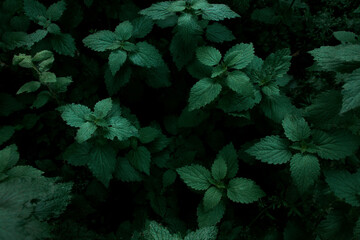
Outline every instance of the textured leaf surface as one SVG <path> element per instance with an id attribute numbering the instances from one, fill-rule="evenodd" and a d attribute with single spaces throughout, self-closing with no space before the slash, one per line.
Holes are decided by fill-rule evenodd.
<path id="1" fill-rule="evenodd" d="M 252 180 L 244 178 L 235 178 L 231 180 L 230 181 L 227 188 L 227 195 L 229 199 L 235 202 L 244 203 L 251 203 L 265 196 L 265 194 L 257 184 Z"/>
<path id="2" fill-rule="evenodd" d="M 219 21 L 220 20 L 229 19 L 239 17 L 239 15 L 233 11 L 227 6 L 223 4 L 210 4 L 209 7 L 202 9 L 202 17 L 207 20 Z"/>
<path id="3" fill-rule="evenodd" d="M 160 54 L 156 48 L 146 42 L 139 42 L 138 44 L 137 42 L 138 49 L 135 53 L 129 54 L 129 59 L 136 65 L 149 68 L 154 67 L 158 67 L 164 64 L 164 63 Z"/>
<path id="4" fill-rule="evenodd" d="M 222 57 L 220 51 L 215 48 L 211 47 L 201 47 L 196 50 L 196 55 L 198 60 L 205 65 L 209 66 L 213 66 L 218 64 L 220 61 Z"/>
<path id="5" fill-rule="evenodd" d="M 215 82 L 212 79 L 206 78 L 199 81 L 192 87 L 190 91 L 189 104 L 189 109 L 192 110 L 198 109 L 212 102 L 220 93 L 222 88 L 220 84 Z"/>
<path id="6" fill-rule="evenodd" d="M 126 156 L 126 157 L 131 164 L 137 169 L 142 172 L 147 173 L 145 174 L 150 175 L 150 168 L 151 158 L 151 154 L 147 148 L 143 146 L 140 146 L 135 149 L 131 150 Z"/>
<path id="7" fill-rule="evenodd" d="M 310 128 L 308 124 L 305 120 L 304 118 L 294 115 L 287 115 L 282 122 L 286 137 L 292 141 L 299 141 L 304 140 L 310 137 L 311 132 Z"/>
<path id="8" fill-rule="evenodd" d="M 213 164 L 211 168 L 211 172 L 214 179 L 216 180 L 220 180 L 224 179 L 227 173 L 227 166 L 226 161 L 223 156 L 219 155 L 221 156 L 217 157 Z"/>
<path id="9" fill-rule="evenodd" d="M 124 51 L 120 50 L 116 50 L 116 51 L 111 52 L 109 56 L 109 67 L 113 76 L 119 71 L 122 65 L 123 65 L 127 58 L 127 53 Z"/>
<path id="10" fill-rule="evenodd" d="M 235 177 L 237 173 L 239 168 L 237 152 L 232 143 L 231 143 L 227 145 L 220 150 L 216 158 L 219 159 L 221 158 L 225 160 L 227 168 L 227 178 L 231 178 Z"/>
<path id="11" fill-rule="evenodd" d="M 192 166 L 187 166 L 180 168 L 177 169 L 177 172 L 183 181 L 190 187 L 196 190 L 205 190 L 210 187 L 210 184 L 209 179 L 211 178 L 211 174 L 210 173 L 207 169 L 202 166 L 198 165 L 190 165 Z"/>
<path id="12" fill-rule="evenodd" d="M 224 58 L 224 62 L 227 66 L 232 68 L 239 69 L 239 70 L 244 68 L 253 60 L 254 56 L 254 49 L 252 43 L 248 44 L 241 43 L 234 46 L 227 52 Z"/>
<path id="13" fill-rule="evenodd" d="M 226 208 L 224 203 L 222 202 L 221 202 L 213 208 L 207 211 L 205 209 L 203 205 L 204 204 L 199 204 L 198 208 L 197 208 L 198 224 L 200 228 L 209 226 L 213 226 L 220 222 L 224 215 L 225 211 Z"/>
<path id="14" fill-rule="evenodd" d="M 216 227 L 205 227 L 193 232 L 192 232 L 185 236 L 184 240 L 216 240 L 217 235 L 217 231 Z"/>
<path id="15" fill-rule="evenodd" d="M 290 169 L 292 177 L 296 185 L 302 193 L 303 192 L 307 190 L 307 189 L 313 185 L 318 178 L 320 174 L 320 165 L 319 161 L 315 156 L 311 155 L 309 155 L 295 154 L 292 158 L 290 164 Z"/>
<path id="16" fill-rule="evenodd" d="M 343 86 L 342 94 L 343 96 L 343 102 L 341 110 L 341 113 L 344 113 L 360 106 L 360 69 L 353 71 L 353 73 L 346 79 L 346 83 Z"/>
<path id="17" fill-rule="evenodd" d="M 208 210 L 214 208 L 220 201 L 222 197 L 222 192 L 218 189 L 216 187 L 212 186 L 205 192 L 203 200 L 203 204 L 205 209 Z"/>
<path id="18" fill-rule="evenodd" d="M 206 38 L 210 41 L 217 43 L 221 43 L 225 41 L 231 41 L 235 39 L 235 38 L 231 31 L 226 27 L 225 26 L 218 23 L 215 23 L 208 26 L 206 30 Z"/>
<path id="19" fill-rule="evenodd" d="M 102 30 L 88 36 L 84 39 L 83 40 L 84 45 L 92 50 L 102 52 L 107 50 L 112 47 L 117 39 L 116 34 L 110 31 L 106 30 Z"/>
<path id="20" fill-rule="evenodd" d="M 87 117 L 91 114 L 91 110 L 87 107 L 79 104 L 70 104 L 62 107 L 62 112 L 61 116 L 66 123 L 71 126 L 74 127 L 79 127 L 86 122 Z"/>

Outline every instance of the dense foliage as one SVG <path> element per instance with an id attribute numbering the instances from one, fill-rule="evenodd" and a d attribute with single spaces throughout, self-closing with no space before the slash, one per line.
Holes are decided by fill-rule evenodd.
<path id="1" fill-rule="evenodd" d="M 289 240 L 360 240 L 360 44 L 360 7 L 358 1 L 340 0 L 183 0 L 150 2 L 137 0 L 2 0 L 0 4 L 0 73 L 0 240 L 74 239 L 115 240 L 236 240 L 240 239 Z"/>

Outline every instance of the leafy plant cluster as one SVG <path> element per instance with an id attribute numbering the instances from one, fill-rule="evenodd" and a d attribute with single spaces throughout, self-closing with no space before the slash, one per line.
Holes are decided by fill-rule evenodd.
<path id="1" fill-rule="evenodd" d="M 5 0 L 0 3 L 0 71 L 3 77 L 0 86 L 0 240 L 74 239 L 115 240 L 123 239 L 140 240 L 235 240 L 239 239 L 290 240 L 303 239 L 326 240 L 360 240 L 360 39 L 360 7 L 357 1 L 331 0 L 314 1 L 302 0 L 238 0 L 184 0 L 147 2 L 138 0 L 79 0 L 73 1 Z"/>

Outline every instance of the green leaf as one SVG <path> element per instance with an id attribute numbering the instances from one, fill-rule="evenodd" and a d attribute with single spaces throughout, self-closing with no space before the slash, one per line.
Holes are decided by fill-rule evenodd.
<path id="1" fill-rule="evenodd" d="M 56 21 L 60 19 L 64 12 L 66 8 L 66 3 L 62 0 L 58 2 L 51 5 L 50 6 L 47 10 L 46 15 L 51 21 Z"/>
<path id="2" fill-rule="evenodd" d="M 235 177 L 237 173 L 239 168 L 238 161 L 238 156 L 236 151 L 232 143 L 231 143 L 227 145 L 220 150 L 216 158 L 217 159 L 223 158 L 226 162 L 227 170 L 227 178 L 233 178 Z"/>
<path id="3" fill-rule="evenodd" d="M 39 77 L 40 82 L 43 83 L 52 83 L 56 82 L 56 78 L 57 79 L 55 74 L 51 72 L 42 72 Z"/>
<path id="4" fill-rule="evenodd" d="M 181 34 L 177 33 L 178 34 L 175 34 L 171 41 L 170 47 L 170 51 L 172 55 L 174 61 L 176 65 L 179 70 L 181 69 L 192 60 L 196 50 L 198 42 L 200 38 L 199 36 L 190 36 L 193 38 L 189 39 L 183 38 Z"/>
<path id="5" fill-rule="evenodd" d="M 38 109 L 42 107 L 47 103 L 49 102 L 49 101 L 52 97 L 50 92 L 48 91 L 41 91 L 37 96 L 32 105 L 31 108 L 35 108 Z"/>
<path id="6" fill-rule="evenodd" d="M 167 229 L 156 222 L 155 221 L 151 221 L 148 227 L 148 229 L 145 233 L 146 239 L 153 240 L 168 240 L 172 239 L 176 240 L 176 239 Z"/>
<path id="7" fill-rule="evenodd" d="M 215 180 L 219 181 L 225 178 L 227 173 L 227 165 L 225 159 L 220 155 L 218 156 L 214 162 L 211 168 L 211 172 L 213 177 Z"/>
<path id="8" fill-rule="evenodd" d="M 342 94 L 343 96 L 343 101 L 341 111 L 341 113 L 344 113 L 359 107 L 360 105 L 360 68 L 351 73 L 346 79 L 346 83 L 343 86 Z"/>
<path id="9" fill-rule="evenodd" d="M 0 145 L 1 145 L 10 139 L 15 132 L 15 128 L 12 126 L 1 126 L 0 129 Z"/>
<path id="10" fill-rule="evenodd" d="M 261 110 L 264 112 L 265 116 L 278 123 L 281 123 L 285 116 L 289 114 L 296 114 L 299 112 L 296 108 L 291 102 L 290 98 L 284 95 L 281 94 L 277 96 L 267 97 L 263 97 L 263 98 L 260 105 Z"/>
<path id="11" fill-rule="evenodd" d="M 215 100 L 215 99 L 220 93 L 222 88 L 220 84 L 209 78 L 204 78 L 199 81 L 192 87 L 190 91 L 189 102 L 189 110 L 191 111 L 197 109 L 199 109 Z"/>
<path id="12" fill-rule="evenodd" d="M 149 143 L 153 141 L 158 137 L 159 137 L 161 133 L 160 132 L 158 129 L 150 127 L 145 127 L 140 129 L 139 130 L 139 136 L 140 142 L 145 144 Z"/>
<path id="13" fill-rule="evenodd" d="M 85 142 L 86 143 L 78 144 L 80 143 L 75 143 L 69 146 L 65 151 L 63 155 L 63 158 L 70 164 L 74 166 L 84 166 L 88 163 L 89 159 L 89 155 L 92 148 L 92 147 L 89 143 Z"/>
<path id="14" fill-rule="evenodd" d="M 102 119 L 103 119 L 108 115 L 111 110 L 113 106 L 112 100 L 111 98 L 107 98 L 97 102 L 94 107 L 94 114 L 97 118 Z"/>
<path id="15" fill-rule="evenodd" d="M 241 203 L 245 203 L 245 204 L 254 202 L 261 198 L 265 196 L 265 194 L 257 184 L 252 180 L 244 178 L 235 178 L 231 180 L 230 179 L 227 190 L 227 195 L 229 199 L 235 202 Z"/>
<path id="16" fill-rule="evenodd" d="M 183 13 L 178 19 L 177 30 L 180 37 L 184 40 L 189 41 L 194 40 L 193 37 L 202 33 L 202 28 L 199 24 L 198 19 L 193 14 L 187 13 Z"/>
<path id="17" fill-rule="evenodd" d="M 42 16 L 46 16 L 46 7 L 42 4 L 35 0 L 24 0 L 24 9 L 25 15 L 29 17 L 30 20 L 36 21 Z"/>
<path id="18" fill-rule="evenodd" d="M 78 104 L 70 104 L 68 105 L 62 106 L 60 109 L 62 112 L 61 116 L 66 123 L 70 126 L 75 127 L 79 127 L 86 122 L 88 117 L 91 113 L 91 111 L 88 107 Z"/>
<path id="19" fill-rule="evenodd" d="M 169 169 L 164 173 L 162 178 L 163 188 L 166 188 L 174 183 L 176 179 L 177 175 L 175 171 L 171 169 Z"/>
<path id="20" fill-rule="evenodd" d="M 87 123 L 82 124 L 77 132 L 77 134 L 75 138 L 77 141 L 77 142 L 81 143 L 86 141 L 91 138 L 91 137 L 95 132 L 97 130 L 97 126 L 94 124 L 90 122 L 85 122 Z"/>
<path id="21" fill-rule="evenodd" d="M 172 1 L 164 1 L 166 2 L 161 2 L 153 4 L 148 8 L 144 9 L 139 12 L 141 14 L 149 17 L 154 20 L 160 20 L 165 19 L 175 14 L 168 9 L 171 7 Z"/>
<path id="22" fill-rule="evenodd" d="M 58 35 L 61 34 L 61 30 L 59 26 L 56 24 L 52 23 L 47 27 L 47 31 L 52 34 Z"/>
<path id="23" fill-rule="evenodd" d="M 112 140 L 116 137 L 121 141 L 125 140 L 133 136 L 137 136 L 138 132 L 138 130 L 126 119 L 121 117 L 115 116 L 110 119 L 108 123 L 109 123 L 109 126 L 105 129 L 107 129 L 107 131 L 104 135 L 104 137 L 109 139 Z"/>
<path id="24" fill-rule="evenodd" d="M 17 94 L 20 94 L 26 92 L 24 93 L 29 93 L 34 92 L 38 90 L 40 88 L 41 84 L 39 81 L 32 81 L 25 83 L 17 92 Z"/>
<path id="25" fill-rule="evenodd" d="M 140 17 L 135 19 L 132 21 L 133 29 L 132 37 L 137 38 L 143 38 L 150 33 L 152 29 L 154 24 L 152 20 L 147 17 L 143 16 L 145 17 Z"/>
<path id="26" fill-rule="evenodd" d="M 12 64 L 14 65 L 18 65 L 25 68 L 33 68 L 34 66 L 31 56 L 23 54 L 18 54 L 13 57 Z"/>
<path id="27" fill-rule="evenodd" d="M 221 4 L 211 4 L 206 8 L 202 9 L 202 15 L 203 19 L 208 20 L 218 21 L 220 20 L 229 19 L 233 18 L 240 17 L 237 13 L 233 12 L 227 5 Z"/>
<path id="28" fill-rule="evenodd" d="M 334 37 L 343 44 L 354 44 L 358 43 L 358 37 L 355 33 L 346 31 L 337 31 L 333 33 Z"/>
<path id="29" fill-rule="evenodd" d="M 226 79 L 226 83 L 229 88 L 237 93 L 242 95 L 245 96 L 251 96 L 253 95 L 255 90 L 253 85 L 250 81 L 250 78 L 244 73 L 240 71 L 234 71 L 229 73 Z"/>
<path id="30" fill-rule="evenodd" d="M 310 128 L 308 124 L 303 117 L 302 117 L 295 115 L 287 115 L 282 122 L 282 125 L 284 129 L 286 137 L 292 141 L 301 141 L 306 139 L 310 137 L 311 132 Z"/>
<path id="31" fill-rule="evenodd" d="M 356 221 L 354 229 L 354 235 L 355 239 L 358 238 L 360 238 L 360 218 Z"/>
<path id="32" fill-rule="evenodd" d="M 222 192 L 218 189 L 216 187 L 212 186 L 205 192 L 203 200 L 204 208 L 207 210 L 214 208 L 217 204 L 218 205 L 222 197 Z"/>
<path id="33" fill-rule="evenodd" d="M 122 65 L 123 65 L 127 58 L 127 53 L 124 51 L 120 50 L 116 50 L 116 51 L 111 52 L 109 56 L 109 67 L 113 76 L 119 71 Z"/>
<path id="34" fill-rule="evenodd" d="M 101 182 L 107 187 L 109 186 L 109 183 L 112 178 L 112 175 L 115 169 L 116 165 L 116 151 L 109 145 L 104 145 L 100 146 L 94 146 L 91 151 L 89 156 L 90 158 L 87 164 L 89 168 L 96 178 Z"/>
<path id="35" fill-rule="evenodd" d="M 345 200 L 345 202 L 355 207 L 359 207 L 360 205 L 359 193 L 360 185 L 360 173 L 359 171 L 354 174 L 350 174 L 350 173 L 344 170 L 334 170 L 330 171 L 324 171 L 325 180 L 328 184 L 330 188 L 335 194 L 339 198 Z"/>
<path id="36" fill-rule="evenodd" d="M 313 132 L 313 139 L 315 146 L 315 152 L 322 158 L 332 160 L 339 160 L 352 155 L 358 149 L 359 143 L 359 139 L 353 135 L 345 131 L 335 131 L 331 133 L 327 133 L 322 131 L 317 130 Z"/>
<path id="37" fill-rule="evenodd" d="M 112 96 L 117 93 L 120 89 L 128 83 L 131 77 L 132 73 L 132 68 L 128 66 L 124 66 L 120 72 L 118 71 L 116 75 L 114 77 L 108 67 L 106 71 L 105 72 L 105 82 L 107 90 L 110 96 Z"/>
<path id="38" fill-rule="evenodd" d="M 102 52 L 111 49 L 115 49 L 114 46 L 117 40 L 117 38 L 116 34 L 110 31 L 106 30 L 102 30 L 90 35 L 83 39 L 83 42 L 85 46 L 95 51 Z"/>
<path id="39" fill-rule="evenodd" d="M 211 179 L 211 175 L 209 171 L 207 169 L 200 165 L 190 165 L 192 166 L 188 166 L 182 167 L 177 169 L 177 172 L 180 176 L 183 181 L 190 187 L 196 190 L 205 190 L 209 188 L 210 184 L 209 180 Z"/>
<path id="40" fill-rule="evenodd" d="M 320 174 L 320 165 L 319 161 L 315 156 L 311 155 L 303 155 L 298 153 L 293 156 L 290 162 L 290 167 L 291 175 L 296 185 L 302 193 L 303 192 L 304 192 L 315 183 L 318 178 Z"/>
<path id="41" fill-rule="evenodd" d="M 269 78 L 273 80 L 281 77 L 285 75 L 289 70 L 291 63 L 290 49 L 281 49 L 277 51 L 276 52 L 269 55 L 264 62 L 263 69 L 263 71 L 265 71 Z"/>
<path id="42" fill-rule="evenodd" d="M 16 145 L 12 144 L 0 150 L 0 173 L 1 173 L 13 167 L 19 160 L 19 155 L 18 150 Z"/>
<path id="43" fill-rule="evenodd" d="M 139 48 L 138 49 L 137 51 L 130 54 L 129 55 L 129 59 L 136 65 L 143 67 L 151 68 L 152 67 L 159 67 L 164 64 L 163 60 L 159 52 L 155 47 L 151 45 L 146 42 L 140 42 L 135 45 Z"/>
<path id="44" fill-rule="evenodd" d="M 129 21 L 125 21 L 121 23 L 115 28 L 115 33 L 121 41 L 122 40 L 129 40 L 132 36 L 133 30 L 133 26 Z"/>
<path id="45" fill-rule="evenodd" d="M 184 240 L 216 240 L 217 234 L 218 231 L 217 231 L 216 227 L 212 226 L 213 227 L 205 227 L 198 230 L 190 233 L 185 236 Z"/>
<path id="46" fill-rule="evenodd" d="M 210 41 L 217 43 L 221 43 L 225 41 L 231 41 L 235 39 L 235 38 L 231 31 L 226 27 L 225 26 L 218 23 L 214 23 L 210 25 L 209 24 L 206 30 L 206 38 Z"/>
<path id="47" fill-rule="evenodd" d="M 151 158 L 151 154 L 147 148 L 143 146 L 140 146 L 135 149 L 130 150 L 130 151 L 126 156 L 126 157 L 131 164 L 137 169 L 142 172 L 147 173 L 145 174 L 150 175 L 150 168 Z"/>
<path id="48" fill-rule="evenodd" d="M 197 219 L 199 227 L 201 228 L 209 226 L 213 226 L 220 222 L 224 215 L 226 207 L 222 200 L 219 204 L 218 204 L 213 208 L 209 210 L 205 210 L 205 209 L 202 203 L 200 204 L 199 205 L 197 209 L 197 214 L 198 218 Z"/>
<path id="49" fill-rule="evenodd" d="M 58 35 L 53 35 L 53 37 L 51 39 L 51 44 L 53 48 L 57 53 L 62 55 L 74 57 L 75 55 L 76 48 L 74 39 L 72 37 L 70 34 L 62 34 Z"/>
<path id="50" fill-rule="evenodd" d="M 114 176 L 118 179 L 124 182 L 137 182 L 142 181 L 142 177 L 140 173 L 135 169 L 133 167 L 126 158 L 120 158 L 120 160 L 119 160 L 114 173 Z"/>
<path id="51" fill-rule="evenodd" d="M 253 60 L 254 56 L 254 50 L 253 45 L 252 43 L 248 44 L 241 43 L 232 47 L 226 54 L 224 58 L 224 62 L 228 67 L 240 70 L 244 68 Z"/>
<path id="52" fill-rule="evenodd" d="M 247 150 L 245 151 L 249 154 L 253 156 L 257 159 L 262 161 L 263 162 L 271 164 L 281 164 L 289 162 L 292 156 L 292 155 L 289 149 L 289 144 L 288 140 L 280 138 L 279 136 L 267 136 Z"/>
<path id="53" fill-rule="evenodd" d="M 213 66 L 218 65 L 222 57 L 220 51 L 215 48 L 211 47 L 199 47 L 198 49 L 197 47 L 196 53 L 197 59 L 202 63 L 207 66 Z"/>
<path id="54" fill-rule="evenodd" d="M 42 50 L 44 51 L 37 52 L 32 59 L 32 61 L 36 62 L 40 62 L 50 59 L 54 60 L 54 56 L 52 52 L 48 50 Z"/>

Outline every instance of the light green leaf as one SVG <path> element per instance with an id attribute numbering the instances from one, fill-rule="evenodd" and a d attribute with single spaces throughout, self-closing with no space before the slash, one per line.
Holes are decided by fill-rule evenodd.
<path id="1" fill-rule="evenodd" d="M 56 24 L 52 23 L 47 27 L 47 31 L 52 34 L 61 34 L 61 30 L 59 26 Z"/>
<path id="2" fill-rule="evenodd" d="M 132 37 L 137 38 L 143 38 L 148 34 L 150 33 L 153 27 L 153 21 L 147 17 L 143 16 L 145 17 L 140 17 L 135 19 L 132 21 L 133 29 Z"/>
<path id="3" fill-rule="evenodd" d="M 250 81 L 250 78 L 244 73 L 240 71 L 234 71 L 229 73 L 225 81 L 226 81 L 227 86 L 232 90 L 239 94 L 243 95 L 244 96 L 251 96 L 253 95 L 255 90 L 253 85 Z"/>
<path id="4" fill-rule="evenodd" d="M 40 62 L 50 59 L 54 60 L 54 56 L 52 52 L 48 50 L 42 50 L 44 51 L 37 52 L 32 59 L 32 61 L 36 62 Z"/>
<path id="5" fill-rule="evenodd" d="M 79 127 L 86 122 L 88 117 L 91 113 L 91 111 L 88 107 L 78 104 L 67 104 L 69 105 L 62 106 L 60 109 L 62 112 L 61 116 L 66 123 L 70 126 L 75 127 Z"/>
<path id="6" fill-rule="evenodd" d="M 215 23 L 208 26 L 206 30 L 206 38 L 210 41 L 217 43 L 221 43 L 225 41 L 231 41 L 235 39 L 235 38 L 231 31 L 226 27 L 225 26 L 218 23 Z"/>
<path id="7" fill-rule="evenodd" d="M 138 130 L 126 119 L 121 117 L 115 116 L 116 117 L 112 117 L 109 121 L 109 125 L 107 128 L 107 133 L 104 134 L 104 137 L 109 139 L 112 140 L 116 137 L 121 141 L 128 139 L 128 138 L 133 136 L 137 136 L 138 132 Z"/>
<path id="8" fill-rule="evenodd" d="M 233 18 L 240 17 L 239 15 L 230 9 L 227 5 L 221 4 L 211 4 L 206 8 L 202 9 L 202 15 L 203 19 L 208 20 L 218 21 L 220 20 L 229 19 Z"/>
<path id="9" fill-rule="evenodd" d="M 215 99 L 220 93 L 222 88 L 220 84 L 209 78 L 204 78 L 199 81 L 192 87 L 190 91 L 189 104 L 189 109 L 190 111 L 201 108 L 202 107 L 210 103 L 215 100 Z"/>
<path id="10" fill-rule="evenodd" d="M 129 21 L 125 21 L 121 23 L 115 28 L 115 33 L 121 41 L 122 40 L 129 40 L 132 36 L 133 30 L 133 26 Z"/>
<path id="11" fill-rule="evenodd" d="M 51 5 L 50 6 L 47 10 L 46 14 L 48 18 L 52 21 L 56 21 L 60 19 L 64 12 L 66 8 L 66 3 L 62 0 L 58 2 Z"/>
<path id="12" fill-rule="evenodd" d="M 39 81 L 32 81 L 25 83 L 17 92 L 17 94 L 20 94 L 25 92 L 28 93 L 34 92 L 40 88 L 41 84 Z"/>
<path id="13" fill-rule="evenodd" d="M 111 98 L 107 98 L 97 102 L 94 107 L 94 114 L 97 118 L 102 119 L 106 117 L 111 110 L 113 105 L 112 100 Z"/>
<path id="14" fill-rule="evenodd" d="M 152 67 L 159 67 L 164 64 L 163 60 L 159 52 L 155 47 L 151 45 L 146 42 L 140 42 L 135 45 L 139 48 L 138 49 L 137 51 L 130 54 L 129 55 L 129 59 L 136 65 L 143 67 L 151 68 Z"/>
<path id="15" fill-rule="evenodd" d="M 224 62 L 228 67 L 240 70 L 244 68 L 253 60 L 254 56 L 254 50 L 253 45 L 252 43 L 248 44 L 241 43 L 232 47 L 226 54 L 224 58 Z"/>
<path id="16" fill-rule="evenodd" d="M 145 174 L 150 175 L 150 168 L 151 158 L 151 154 L 146 147 L 142 146 L 140 146 L 135 149 L 130 150 L 130 151 L 126 156 L 126 157 L 131 164 L 137 169 L 142 172 L 147 173 Z"/>
<path id="17" fill-rule="evenodd" d="M 189 41 L 193 40 L 194 35 L 198 35 L 202 33 L 202 29 L 200 25 L 199 24 L 198 19 L 193 14 L 187 13 L 183 13 L 183 14 L 179 16 L 178 20 L 177 29 L 178 33 L 181 37 L 184 40 Z"/>
<path id="18" fill-rule="evenodd" d="M 343 44 L 354 44 L 358 43 L 358 37 L 355 33 L 346 31 L 337 31 L 333 33 L 334 37 Z"/>
<path id="19" fill-rule="evenodd" d="M 220 51 L 215 48 L 211 47 L 198 47 L 196 51 L 196 55 L 198 60 L 205 65 L 209 66 L 213 66 L 218 64 L 220 61 L 222 57 Z"/>
<path id="20" fill-rule="evenodd" d="M 123 65 L 127 58 L 127 54 L 125 51 L 119 50 L 115 50 L 117 51 L 112 51 L 109 56 L 109 67 L 113 76 L 119 71 L 122 65 Z"/>
<path id="21" fill-rule="evenodd" d="M 265 194 L 259 186 L 252 180 L 244 178 L 235 178 L 231 180 L 230 179 L 227 190 L 227 196 L 228 196 L 230 200 L 235 201 L 233 202 L 245 203 L 245 204 L 254 202 L 261 198 L 265 196 Z"/>
<path id="22" fill-rule="evenodd" d="M 55 74 L 51 72 L 43 72 L 41 73 L 39 78 L 40 82 L 45 83 L 52 83 L 56 82 L 57 79 Z"/>
<path id="23" fill-rule="evenodd" d="M 222 197 L 222 192 L 218 189 L 216 187 L 212 186 L 205 192 L 203 200 L 203 204 L 206 211 L 207 210 L 214 208 L 217 204 L 218 205 Z"/>
<path id="24" fill-rule="evenodd" d="M 88 36 L 84 39 L 83 40 L 84 45 L 89 48 L 95 51 L 101 52 L 105 51 L 109 49 L 115 49 L 114 47 L 116 40 L 117 42 L 117 38 L 116 34 L 110 31 L 106 30 L 102 30 Z"/>
<path id="25" fill-rule="evenodd" d="M 286 137 L 292 141 L 299 141 L 304 140 L 310 137 L 311 132 L 310 128 L 308 124 L 303 117 L 302 117 L 295 115 L 287 115 L 282 122 L 282 125 L 284 129 Z"/>
<path id="26" fill-rule="evenodd" d="M 216 227 L 212 226 L 213 227 L 205 227 L 198 230 L 190 233 L 185 236 L 184 240 L 216 240 L 217 234 L 218 231 L 217 231 Z"/>
<path id="27" fill-rule="evenodd" d="M 257 159 L 262 161 L 263 162 L 271 164 L 281 164 L 286 163 L 291 160 L 292 155 L 289 149 L 289 144 L 288 140 L 280 138 L 279 136 L 267 136 L 247 150 L 245 151 L 249 154 L 253 156 Z"/>
<path id="28" fill-rule="evenodd" d="M 167 229 L 156 222 L 155 221 L 151 221 L 149 225 L 148 229 L 145 233 L 146 239 L 153 240 L 168 240 L 172 239 L 177 240 Z"/>
<path id="29" fill-rule="evenodd" d="M 205 190 L 209 188 L 210 184 L 209 180 L 211 179 L 211 175 L 209 171 L 207 169 L 200 165 L 190 165 L 192 166 L 188 166 L 182 167 L 177 169 L 177 172 L 180 176 L 183 181 L 190 187 L 196 190 Z"/>
<path id="30" fill-rule="evenodd" d="M 311 155 L 303 155 L 298 153 L 293 156 L 290 162 L 290 167 L 291 175 L 296 185 L 301 192 L 304 192 L 315 183 L 318 178 L 320 174 L 320 165 L 319 161 L 315 156 Z"/>
<path id="31" fill-rule="evenodd" d="M 225 178 L 227 173 L 227 165 L 225 160 L 223 156 L 219 155 L 214 162 L 211 168 L 211 172 L 214 179 L 218 181 L 219 181 Z"/>
<path id="32" fill-rule="evenodd" d="M 343 101 L 341 111 L 341 113 L 344 113 L 359 107 L 360 105 L 360 68 L 351 73 L 346 79 L 346 83 L 343 86 L 342 94 L 343 96 Z"/>
<path id="33" fill-rule="evenodd" d="M 78 141 L 76 142 L 82 143 L 86 141 L 91 138 L 91 137 L 97 129 L 97 126 L 94 124 L 90 122 L 85 122 L 87 123 L 82 124 L 77 132 L 77 134 L 75 138 Z"/>
<path id="34" fill-rule="evenodd" d="M 144 9 L 139 12 L 141 14 L 149 17 L 154 20 L 160 20 L 165 19 L 175 14 L 168 9 L 171 7 L 172 1 L 164 1 L 166 2 L 161 2 L 153 4 L 148 8 Z"/>
<path id="35" fill-rule="evenodd" d="M 93 147 L 90 153 L 90 158 L 87 164 L 89 168 L 96 178 L 101 182 L 107 187 L 109 186 L 109 183 L 112 178 L 112 173 L 114 172 L 116 165 L 116 151 L 109 145 L 104 145 L 100 146 L 93 146 Z"/>

